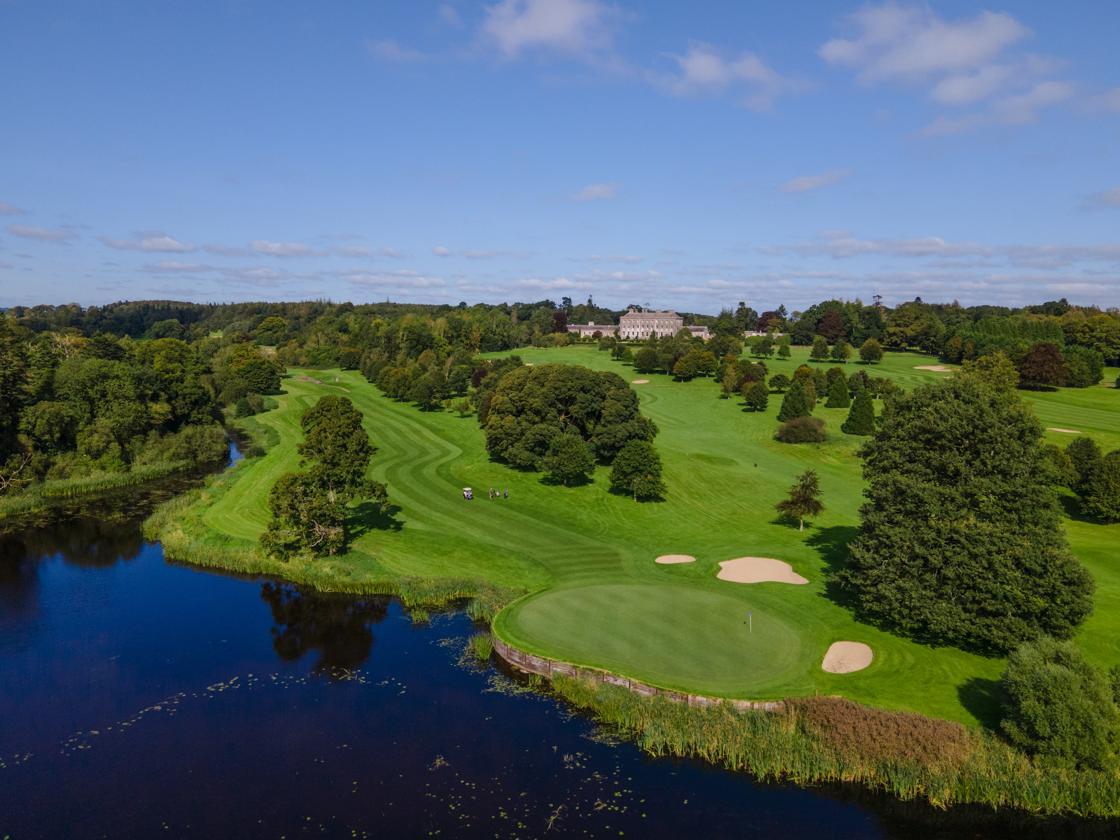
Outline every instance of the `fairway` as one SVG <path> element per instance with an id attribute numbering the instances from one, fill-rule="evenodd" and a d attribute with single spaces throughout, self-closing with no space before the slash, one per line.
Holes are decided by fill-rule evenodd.
<path id="1" fill-rule="evenodd" d="M 769 694 L 791 678 L 804 664 L 799 633 L 778 615 L 754 609 L 740 599 L 693 587 L 669 584 L 612 584 L 550 590 L 520 601 L 502 613 L 495 628 L 509 643 L 563 660 L 576 660 L 607 670 L 624 673 L 660 687 L 686 691 L 700 682 L 708 686 L 710 692 L 732 697 Z"/>
<path id="2" fill-rule="evenodd" d="M 599 467 L 591 483 L 577 487 L 547 486 L 539 476 L 490 462 L 476 417 L 427 411 L 386 398 L 357 372 L 314 372 L 314 382 L 295 375 L 286 379 L 278 407 L 250 421 L 276 430 L 280 441 L 262 457 L 244 462 L 211 484 L 197 503 L 176 517 L 175 536 L 204 553 L 208 546 L 255 557 L 255 569 L 331 588 L 375 587 L 382 582 L 412 580 L 461 589 L 490 585 L 530 595 L 499 615 L 494 630 L 502 638 L 529 651 L 696 693 L 756 699 L 836 693 L 873 705 L 974 723 L 990 709 L 990 690 L 1004 663 L 953 649 L 923 646 L 858 622 L 825 588 L 829 566 L 840 561 L 857 525 L 862 498 L 858 449 L 863 439 L 839 433 L 848 410 L 818 407 L 815 414 L 826 420 L 830 436 L 824 444 L 790 446 L 773 441 L 781 395 L 772 395 L 767 412 L 745 413 L 738 399 L 722 400 L 712 379 L 677 382 L 658 374 L 636 388 L 644 413 L 656 422 L 668 493 L 664 502 L 643 504 L 608 492 L 607 470 Z M 255 542 L 268 520 L 267 491 L 281 474 L 298 466 L 299 414 L 323 394 L 346 394 L 362 413 L 376 450 L 370 476 L 386 483 L 395 509 L 389 521 L 357 521 L 352 551 L 341 557 L 286 564 L 260 557 Z M 1096 608 L 1077 638 L 1089 657 L 1101 666 L 1116 664 L 1120 577 L 1114 558 L 1120 527 L 1066 520 L 1072 548 L 1097 579 Z M 1081 429 L 1097 438 L 1105 449 L 1120 447 L 1120 390 L 1097 388 L 1024 395 L 1048 426 Z M 826 511 L 803 531 L 776 519 L 774 508 L 798 474 L 809 467 L 818 471 Z M 717 579 L 720 562 L 758 556 L 788 563 L 808 584 L 740 584 Z M 636 378 L 631 369 L 590 346 L 516 351 L 527 363 L 567 362 Z M 892 353 L 868 371 L 910 388 L 946 375 L 915 368 L 938 360 L 913 353 Z M 819 666 L 831 643 L 844 640 L 866 643 L 875 653 L 871 667 L 853 674 L 828 674 Z M 742 647 L 746 610 L 768 620 L 754 632 L 775 640 L 766 650 Z M 790 372 L 807 357 L 807 348 L 795 348 L 792 360 L 767 360 L 771 373 Z M 691 555 L 693 563 L 657 564 L 655 558 L 670 554 Z M 509 498 L 490 500 L 487 489 L 509 490 Z M 1066 445 L 1072 436 L 1048 432 L 1047 438 Z M 474 488 L 475 501 L 462 499 L 463 486 Z"/>

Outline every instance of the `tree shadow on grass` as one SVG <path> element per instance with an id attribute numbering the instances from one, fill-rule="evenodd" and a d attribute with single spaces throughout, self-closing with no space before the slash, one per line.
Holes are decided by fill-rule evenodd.
<path id="1" fill-rule="evenodd" d="M 837 579 L 837 574 L 848 565 L 848 546 L 859 530 L 854 526 L 832 526 L 818 529 L 805 541 L 819 553 L 824 563 L 825 579 L 824 596 L 838 605 L 851 609 L 855 607 L 855 593 L 841 584 Z"/>
<path id="2" fill-rule="evenodd" d="M 356 539 L 373 530 L 388 531 L 400 531 L 403 527 L 403 522 L 396 517 L 401 509 L 398 505 L 390 504 L 384 509 L 370 501 L 364 501 L 351 509 L 348 521 L 351 539 Z"/>
<path id="3" fill-rule="evenodd" d="M 962 705 L 986 728 L 993 731 L 998 731 L 1006 696 L 999 681 L 978 677 L 971 677 L 957 688 L 958 697 Z"/>
<path id="4" fill-rule="evenodd" d="M 1093 518 L 1084 513 L 1080 498 L 1072 493 L 1061 493 L 1058 497 L 1064 512 L 1070 519 L 1079 522 L 1094 524 L 1098 524 L 1099 520 Z"/>
<path id="5" fill-rule="evenodd" d="M 592 483 L 592 477 L 588 475 L 581 476 L 578 480 L 563 481 L 546 474 L 540 478 L 540 483 L 547 486 L 580 487 Z"/>

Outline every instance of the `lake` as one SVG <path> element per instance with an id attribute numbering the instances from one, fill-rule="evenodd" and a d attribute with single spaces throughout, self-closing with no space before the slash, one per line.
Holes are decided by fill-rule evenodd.
<path id="1" fill-rule="evenodd" d="M 764 783 L 692 761 L 653 759 L 495 669 L 464 662 L 464 643 L 476 629 L 461 611 L 416 624 L 395 600 L 326 596 L 274 581 L 241 579 L 167 563 L 158 544 L 144 542 L 139 528 L 151 496 L 120 515 L 111 504 L 48 519 L 0 538 L 0 838 L 65 837 L 560 837 L 818 837 L 1107 836 L 1109 825 L 1071 821 L 1051 821 L 965 809 L 942 812 L 841 786 L 816 790 Z"/>

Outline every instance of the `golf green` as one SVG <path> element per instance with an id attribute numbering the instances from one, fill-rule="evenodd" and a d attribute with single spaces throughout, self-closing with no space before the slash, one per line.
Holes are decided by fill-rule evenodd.
<path id="1" fill-rule="evenodd" d="M 808 663 L 801 655 L 801 639 L 797 630 L 776 614 L 752 607 L 748 601 L 704 589 L 676 584 L 604 584 L 552 590 L 523 599 L 501 613 L 496 628 L 516 647 L 558 659 L 575 661 L 628 676 L 662 687 L 686 692 L 704 684 L 708 693 L 735 697 L 780 695 L 779 687 Z"/>

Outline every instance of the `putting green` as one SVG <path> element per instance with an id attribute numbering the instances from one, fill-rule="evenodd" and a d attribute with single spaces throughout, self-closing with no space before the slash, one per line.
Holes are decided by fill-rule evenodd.
<path id="1" fill-rule="evenodd" d="M 554 658 L 600 668 L 666 688 L 716 695 L 765 699 L 782 695 L 777 689 L 803 668 L 800 634 L 778 615 L 746 605 L 741 599 L 699 588 L 675 584 L 605 584 L 550 590 L 517 602 L 500 614 L 496 630 L 518 648 Z"/>

